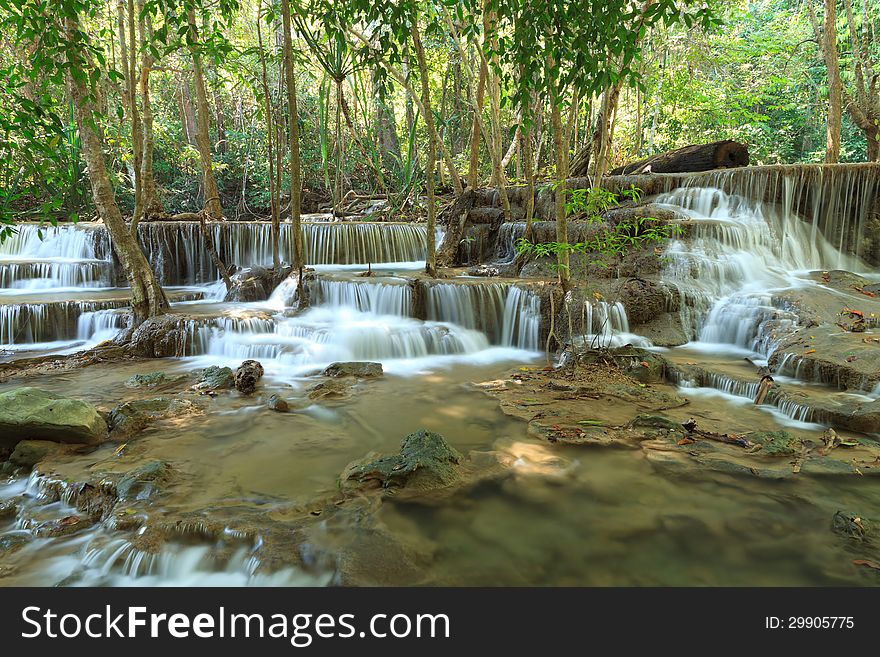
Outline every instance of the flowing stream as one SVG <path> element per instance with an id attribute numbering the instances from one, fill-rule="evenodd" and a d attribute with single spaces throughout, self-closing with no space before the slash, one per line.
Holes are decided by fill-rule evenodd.
<path id="1" fill-rule="evenodd" d="M 465 585 L 837 585 L 866 583 L 828 525 L 836 509 L 854 509 L 869 516 L 880 506 L 880 491 L 855 478 L 775 482 L 707 472 L 681 477 L 657 470 L 639 451 L 557 449 L 528 435 L 526 425 L 501 413 L 496 402 L 468 384 L 502 378 L 511 367 L 542 364 L 541 302 L 534 290 L 511 281 L 459 279 L 424 283 L 420 306 L 411 275 L 424 264 L 425 228 L 407 224 L 310 224 L 306 230 L 310 261 L 319 271 L 308 283 L 312 308 L 292 313 L 293 286 L 284 282 L 265 303 L 225 303 L 197 224 L 141 224 L 139 236 L 178 311 L 190 316 L 185 358 L 90 367 L 39 378 L 33 385 L 108 407 L 144 395 L 121 385 L 128 377 L 150 371 L 185 373 L 210 365 L 235 365 L 253 357 L 267 369 L 258 396 L 218 395 L 207 414 L 158 424 L 133 443 L 138 459 L 166 459 L 183 475 L 164 502 L 178 513 L 233 513 L 226 532 L 199 541 L 185 534 L 154 552 L 139 549 L 131 534 L 102 525 L 65 537 L 41 537 L 40 522 L 74 514 L 64 499 L 45 505 L 46 478 L 0 480 L 0 499 L 20 499 L 18 514 L 0 518 L 0 585 L 323 585 L 337 582 L 333 564 L 309 563 L 308 554 L 268 572 L 260 568 L 259 543 L 237 531 L 233 514 L 281 513 L 333 488 L 345 465 L 369 452 L 394 453 L 405 435 L 422 427 L 440 432 L 458 451 L 489 451 L 509 455 L 515 476 L 482 485 L 446 503 L 429 506 L 387 502 L 377 514 L 388 530 L 424 558 L 423 583 Z M 736 382 L 751 375 L 742 358 L 765 365 L 783 334 L 797 322 L 784 300 L 787 292 L 817 286 L 809 271 L 835 269 L 874 273 L 845 250 L 847 235 L 863 226 L 831 227 L 802 220 L 795 201 L 773 205 L 754 190 L 738 191 L 717 180 L 715 186 L 688 186 L 669 191 L 656 200 L 686 216 L 690 234 L 668 245 L 665 276 L 690 300 L 680 308 L 692 342 L 665 352 L 672 360 L 703 360 L 715 366 L 714 382 L 678 381 L 693 401 L 692 410 L 756 430 L 795 428 L 816 434 L 823 428 L 799 408 L 751 405 L 755 390 Z M 103 228 L 84 225 L 42 229 L 27 225 L 0 247 L 0 354 L 62 353 L 99 343 L 123 328 L 125 300 Z M 386 377 L 358 385 L 352 396 L 339 402 L 308 396 L 316 373 L 331 362 L 356 360 L 381 361 Z M 244 223 L 212 227 L 215 245 L 227 261 L 245 266 L 272 263 L 268 224 Z M 623 305 L 597 304 L 589 323 L 633 342 Z M 71 457 L 56 475 L 114 466 L 114 444 Z M 337 527 L 328 519 L 314 543 L 329 553 L 356 535 L 357 527 Z M 405 569 L 390 556 L 373 564 L 375 584 L 396 583 Z M 502 227 L 498 259 L 508 259 L 522 225 Z M 269 412 L 262 400 L 272 393 L 288 398 L 297 412 L 284 414 Z M 790 386 L 828 388 L 781 369 L 776 374 Z M 360 277 L 368 264 L 375 275 Z"/>

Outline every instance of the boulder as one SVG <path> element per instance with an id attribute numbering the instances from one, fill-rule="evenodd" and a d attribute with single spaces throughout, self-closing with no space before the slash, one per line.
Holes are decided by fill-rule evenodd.
<path id="1" fill-rule="evenodd" d="M 187 318 L 172 314 L 165 314 L 148 319 L 132 331 L 127 337 L 127 349 L 133 356 L 153 358 L 184 356 L 187 341 L 189 334 Z"/>
<path id="2" fill-rule="evenodd" d="M 275 288 L 279 285 L 281 281 L 288 277 L 292 271 L 292 267 L 282 268 L 279 272 L 274 269 L 255 266 L 236 273 L 233 277 L 233 287 L 227 291 L 224 301 L 229 302 L 254 302 L 267 300 Z"/>
<path id="3" fill-rule="evenodd" d="M 349 465 L 342 477 L 343 485 L 359 488 L 380 488 L 384 490 L 404 487 L 422 492 L 449 487 L 458 483 L 462 479 L 459 466 L 463 459 L 462 455 L 447 443 L 440 434 L 422 429 L 407 436 L 403 439 L 399 453 L 392 455 L 375 458 L 371 455 L 360 461 Z"/>
<path id="4" fill-rule="evenodd" d="M 234 376 L 234 385 L 237 390 L 243 394 L 249 394 L 253 393 L 259 380 L 264 375 L 264 370 L 262 366 L 258 361 L 252 360 L 245 360 L 236 370 Z"/>
<path id="5" fill-rule="evenodd" d="M 271 410 L 282 413 L 285 413 L 289 411 L 289 406 L 288 402 L 277 394 L 272 394 L 269 398 L 267 402 L 267 407 Z"/>
<path id="6" fill-rule="evenodd" d="M 210 366 L 203 371 L 198 382 L 195 387 L 200 390 L 208 390 L 231 389 L 235 387 L 235 376 L 230 367 Z"/>
<path id="7" fill-rule="evenodd" d="M 42 440 L 22 440 L 16 446 L 9 458 L 10 462 L 17 466 L 30 469 L 45 458 L 60 451 L 60 446 L 54 442 Z"/>
<path id="8" fill-rule="evenodd" d="M 194 402 L 185 399 L 160 397 L 152 399 L 131 401 L 118 405 L 110 411 L 108 418 L 113 437 L 117 439 L 126 437 L 139 432 L 157 420 L 182 415 L 198 413 L 201 409 Z"/>
<path id="9" fill-rule="evenodd" d="M 331 364 L 323 370 L 322 375 L 335 378 L 347 377 L 368 378 L 379 377 L 383 375 L 382 363 L 372 362 L 337 362 Z"/>
<path id="10" fill-rule="evenodd" d="M 157 485 L 167 480 L 171 473 L 171 467 L 167 462 L 157 460 L 138 467 L 125 474 L 118 482 L 116 486 L 118 498 L 123 500 L 148 497 Z"/>
<path id="11" fill-rule="evenodd" d="M 147 374 L 137 374 L 129 378 L 125 383 L 125 387 L 134 389 L 141 388 L 149 388 L 151 389 L 167 387 L 176 384 L 187 377 L 184 375 L 178 375 L 170 376 L 162 372 L 155 372 Z"/>
<path id="12" fill-rule="evenodd" d="M 106 438 L 108 430 L 106 422 L 94 406 L 84 401 L 67 398 L 35 388 L 25 387 L 0 394 L 0 444 L 13 445 L 24 439 L 45 440 L 68 443 L 84 443 L 91 444 L 100 442 Z"/>

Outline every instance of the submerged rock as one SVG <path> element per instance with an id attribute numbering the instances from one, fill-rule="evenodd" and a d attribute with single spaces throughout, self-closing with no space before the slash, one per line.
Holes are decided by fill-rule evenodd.
<path id="1" fill-rule="evenodd" d="M 33 540 L 33 535 L 27 531 L 16 531 L 3 534 L 0 534 L 0 555 L 7 555 L 16 551 Z"/>
<path id="2" fill-rule="evenodd" d="M 310 388 L 308 395 L 309 399 L 315 400 L 325 398 L 336 398 L 341 399 L 346 398 L 351 395 L 352 384 L 341 381 L 330 380 L 315 385 Z"/>
<path id="3" fill-rule="evenodd" d="M 195 387 L 200 390 L 210 390 L 231 389 L 235 387 L 235 376 L 230 367 L 210 366 L 203 371 L 198 382 Z"/>
<path id="4" fill-rule="evenodd" d="M 373 362 L 336 362 L 325 368 L 322 373 L 325 376 L 336 378 L 346 377 L 369 378 L 373 378 L 383 376 L 383 368 L 381 363 Z"/>
<path id="5" fill-rule="evenodd" d="M 243 394 L 252 394 L 256 388 L 257 383 L 264 373 L 264 369 L 258 361 L 252 360 L 245 360 L 236 370 L 234 376 L 234 385 L 237 390 Z"/>
<path id="6" fill-rule="evenodd" d="M 97 443 L 106 438 L 108 429 L 106 422 L 94 406 L 84 401 L 72 399 L 53 394 L 36 388 L 24 387 L 0 394 L 0 444 L 13 445 L 24 439 L 45 440 L 68 443 Z"/>
<path id="7" fill-rule="evenodd" d="M 22 440 L 16 446 L 9 458 L 10 462 L 17 466 L 30 469 L 31 468 L 48 456 L 53 455 L 59 452 L 61 448 L 58 443 L 42 440 Z"/>
<path id="8" fill-rule="evenodd" d="M 165 387 L 177 383 L 186 378 L 184 375 L 169 376 L 163 372 L 155 372 L 146 374 L 137 374 L 129 378 L 124 385 L 128 388 L 156 388 Z"/>
<path id="9" fill-rule="evenodd" d="M 115 438 L 120 438 L 132 435 L 142 430 L 157 420 L 172 417 L 200 412 L 201 408 L 191 401 L 186 399 L 160 397 L 146 400 L 137 400 L 120 404 L 111 410 L 108 417 L 110 428 Z"/>
<path id="10" fill-rule="evenodd" d="M 118 482 L 116 486 L 117 496 L 122 500 L 140 497 L 149 496 L 156 485 L 167 480 L 171 472 L 171 466 L 166 462 L 157 460 L 138 467 L 125 474 Z"/>
<path id="11" fill-rule="evenodd" d="M 277 394 L 272 394 L 269 398 L 267 402 L 267 407 L 271 410 L 282 413 L 285 413 L 289 411 L 289 406 L 288 402 Z"/>
<path id="12" fill-rule="evenodd" d="M 461 475 L 458 467 L 464 457 L 446 442 L 440 434 L 422 429 L 406 436 L 403 440 L 398 454 L 386 456 L 371 455 L 362 461 L 351 464 L 344 473 L 342 478 L 343 484 L 356 487 L 389 489 L 405 487 L 419 492 L 423 492 L 450 487 L 460 481 Z"/>

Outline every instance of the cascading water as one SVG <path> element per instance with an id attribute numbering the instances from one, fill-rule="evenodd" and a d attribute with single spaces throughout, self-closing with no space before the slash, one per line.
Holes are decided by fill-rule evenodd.
<path id="1" fill-rule="evenodd" d="M 771 205 L 762 201 L 730 195 L 718 189 L 706 188 L 682 188 L 658 197 L 657 204 L 676 210 L 686 217 L 687 238 L 674 240 L 667 249 L 667 276 L 689 295 L 691 303 L 703 317 L 695 337 L 702 343 L 731 345 L 767 356 L 768 345 L 759 340 L 760 326 L 787 313 L 774 302 L 773 292 L 809 285 L 802 275 L 810 271 L 840 267 L 855 271 L 865 267 L 857 258 L 841 253 L 799 218 L 792 207 Z"/>
<path id="2" fill-rule="evenodd" d="M 870 268 L 853 253 L 860 251 L 851 240 L 862 232 L 869 203 L 857 193 L 855 199 L 846 199 L 847 179 L 835 186 L 828 184 L 834 173 L 821 174 L 808 170 L 792 176 L 771 176 L 765 172 L 715 172 L 694 178 L 694 184 L 717 183 L 719 187 L 683 187 L 658 196 L 657 202 L 684 217 L 685 236 L 672 241 L 667 249 L 666 277 L 677 286 L 682 296 L 682 322 L 694 341 L 686 348 L 722 357 L 726 354 L 741 362 L 744 355 L 753 362 L 764 366 L 783 338 L 797 329 L 797 315 L 785 296 L 817 286 L 809 272 L 843 269 L 855 272 L 867 272 Z M 726 374 L 703 374 L 700 382 L 680 381 L 681 385 L 692 388 L 702 386 L 739 397 L 752 398 L 757 394 L 757 382 L 745 382 Z M 773 411 L 803 424 L 817 415 L 807 406 L 784 396 L 768 399 Z M 777 374 L 798 377 L 800 369 L 792 366 L 792 359 L 783 359 Z M 834 245 L 825 237 L 826 231 L 837 239 Z"/>

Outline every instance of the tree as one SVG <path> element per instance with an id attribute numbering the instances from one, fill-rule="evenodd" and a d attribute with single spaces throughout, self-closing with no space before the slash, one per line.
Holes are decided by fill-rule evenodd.
<path id="1" fill-rule="evenodd" d="M 550 106 L 551 125 L 556 153 L 556 171 L 554 177 L 557 242 L 567 242 L 567 230 L 565 212 L 566 180 L 569 168 L 569 139 L 576 115 L 577 98 L 589 97 L 627 82 L 638 83 L 638 72 L 633 63 L 641 56 L 640 42 L 645 31 L 654 25 L 681 20 L 689 25 L 699 23 L 709 27 L 715 20 L 710 10 L 697 0 L 642 0 L 589 0 L 576 2 L 567 0 L 488 0 L 485 10 L 494 12 L 500 21 L 497 27 L 501 34 L 500 55 L 496 64 L 499 74 L 507 76 L 513 101 L 527 123 L 531 121 L 532 93 L 536 88 Z M 567 252 L 559 252 L 558 259 L 560 283 L 565 287 L 569 280 Z M 511 77 L 510 71 L 518 71 L 519 75 Z M 567 120 L 563 121 L 563 112 L 567 110 Z"/>
<path id="2" fill-rule="evenodd" d="M 299 117 L 295 82 L 293 52 L 291 28 L 291 16 L 289 0 L 281 0 L 283 35 L 283 55 L 289 117 L 290 175 L 290 207 L 292 227 L 294 238 L 293 267 L 300 271 L 304 265 L 304 255 L 301 225 L 301 192 L 302 188 L 301 171 Z"/>
<path id="3" fill-rule="evenodd" d="M 83 20 L 94 16 L 99 7 L 98 3 L 79 0 L 59 0 L 58 5 L 51 8 L 39 0 L 0 0 L 3 28 L 20 45 L 39 39 L 39 47 L 34 49 L 29 73 L 33 80 L 44 77 L 64 82 L 72 107 L 82 146 L 82 154 L 87 166 L 94 204 L 110 235 L 114 250 L 125 272 L 131 291 L 131 307 L 135 325 L 168 309 L 168 301 L 136 239 L 127 228 L 117 203 L 104 158 L 104 141 L 98 102 L 104 74 L 99 66 L 107 62 L 83 27 Z"/>
<path id="4" fill-rule="evenodd" d="M 202 169 L 204 190 L 204 209 L 209 218 L 217 220 L 222 219 L 223 213 L 218 186 L 214 177 L 209 130 L 211 112 L 208 104 L 202 56 L 203 45 L 199 40 L 199 32 L 196 22 L 195 8 L 191 5 L 187 9 L 186 17 L 188 29 L 186 40 L 192 60 L 193 83 L 196 97 L 197 125 L 196 137 Z"/>

